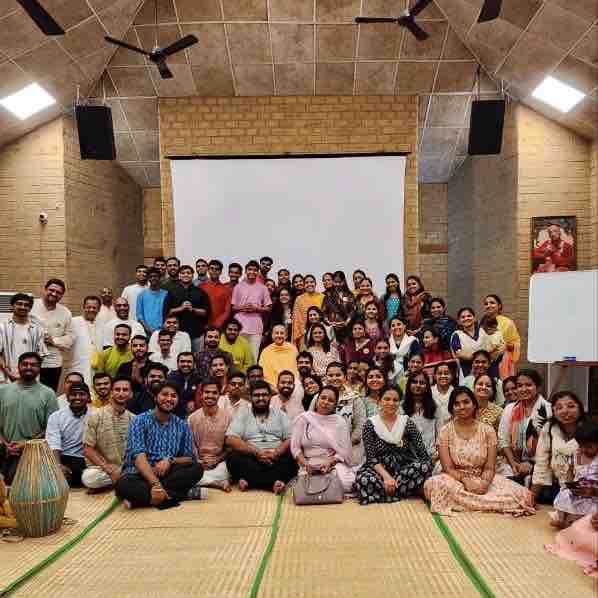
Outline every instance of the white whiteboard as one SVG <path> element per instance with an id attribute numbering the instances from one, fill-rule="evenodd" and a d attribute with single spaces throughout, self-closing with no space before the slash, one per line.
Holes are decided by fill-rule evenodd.
<path id="1" fill-rule="evenodd" d="M 185 263 L 194 264 L 197 257 L 221 259 L 225 264 L 235 261 L 245 264 L 247 260 L 269 255 L 275 260 L 271 274 L 275 280 L 277 268 L 288 267 L 292 273 L 315 274 L 321 291 L 320 277 L 325 271 L 344 270 L 351 285 L 351 271 L 360 267 L 370 275 L 378 292 L 383 292 L 386 273 L 394 272 L 399 275 L 404 290 L 404 194 L 406 157 L 393 155 L 336 157 L 171 160 L 174 210 L 176 255 Z"/>
<path id="2" fill-rule="evenodd" d="M 529 299 L 528 360 L 537 363 L 550 363 L 573 358 L 580 362 L 598 361 L 598 271 L 587 271 L 545 273 L 533 274 L 530 280 Z"/>

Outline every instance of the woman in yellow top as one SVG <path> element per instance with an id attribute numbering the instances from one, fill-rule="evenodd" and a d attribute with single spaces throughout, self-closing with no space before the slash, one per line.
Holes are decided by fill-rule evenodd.
<path id="1" fill-rule="evenodd" d="M 483 302 L 485 315 L 491 317 L 495 317 L 497 321 L 499 330 L 506 344 L 506 348 L 499 366 L 499 373 L 501 380 L 514 375 L 517 363 L 520 357 L 521 338 L 513 320 L 503 315 L 502 314 L 503 305 L 499 296 L 495 294 L 491 294 L 486 296 Z"/>
<path id="2" fill-rule="evenodd" d="M 324 299 L 324 295 L 316 291 L 316 278 L 310 274 L 306 274 L 304 278 L 305 291 L 296 298 L 293 309 L 292 320 L 292 342 L 298 347 L 306 330 L 307 314 L 309 307 L 314 306 L 321 308 Z"/>
<path id="3" fill-rule="evenodd" d="M 279 373 L 285 370 L 291 371 L 298 379 L 298 373 L 296 361 L 298 350 L 294 345 L 286 341 L 286 329 L 284 325 L 275 325 L 272 330 L 272 343 L 264 348 L 259 359 L 259 365 L 263 368 L 264 378 L 273 388 L 277 387 Z"/>

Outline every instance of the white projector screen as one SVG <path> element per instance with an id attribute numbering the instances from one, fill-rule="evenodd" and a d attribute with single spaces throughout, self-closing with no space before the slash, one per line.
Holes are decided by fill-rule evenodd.
<path id="1" fill-rule="evenodd" d="M 393 272 L 399 275 L 404 290 L 404 186 L 406 157 L 393 155 L 374 156 L 282 158 L 171 159 L 174 209 L 176 254 L 184 263 L 194 264 L 198 257 L 221 259 L 225 266 L 224 277 L 228 262 L 237 261 L 244 265 L 247 260 L 269 255 L 275 260 L 271 274 L 275 280 L 278 268 L 287 267 L 292 273 L 315 274 L 321 291 L 321 276 L 325 271 L 344 270 L 351 286 L 351 271 L 360 267 L 371 277 L 377 292 L 383 291 L 386 273 Z"/>

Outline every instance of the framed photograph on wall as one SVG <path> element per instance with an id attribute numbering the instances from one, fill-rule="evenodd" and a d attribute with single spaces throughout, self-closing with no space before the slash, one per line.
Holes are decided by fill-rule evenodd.
<path id="1" fill-rule="evenodd" d="M 577 232 L 575 216 L 555 216 L 553 217 L 532 217 L 531 222 L 531 273 L 567 271 L 577 270 Z"/>

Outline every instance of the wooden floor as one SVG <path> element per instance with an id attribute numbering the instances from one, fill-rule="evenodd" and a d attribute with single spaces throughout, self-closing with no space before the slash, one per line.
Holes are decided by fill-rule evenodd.
<path id="1" fill-rule="evenodd" d="M 294 507 L 290 493 L 283 500 L 264 492 L 233 493 L 229 495 L 211 490 L 207 501 L 188 502 L 167 511 L 148 509 L 128 511 L 119 504 L 81 539 L 68 549 L 60 551 L 112 505 L 112 495 L 89 496 L 82 492 L 72 492 L 66 515 L 76 521 L 50 537 L 11 544 L 0 543 L 0 592 L 56 552 L 61 554 L 9 592 L 9 596 L 55 598 L 144 597 L 212 597 L 325 598 L 439 597 L 511 597 L 528 594 L 548 598 L 597 598 L 598 580 L 586 577 L 576 565 L 546 553 L 542 545 L 554 539 L 544 510 L 533 517 L 519 519 L 491 514 L 462 514 L 442 519 L 465 556 L 465 564 L 440 530 L 423 501 L 411 500 L 389 505 L 360 506 L 351 500 L 337 506 Z"/>

